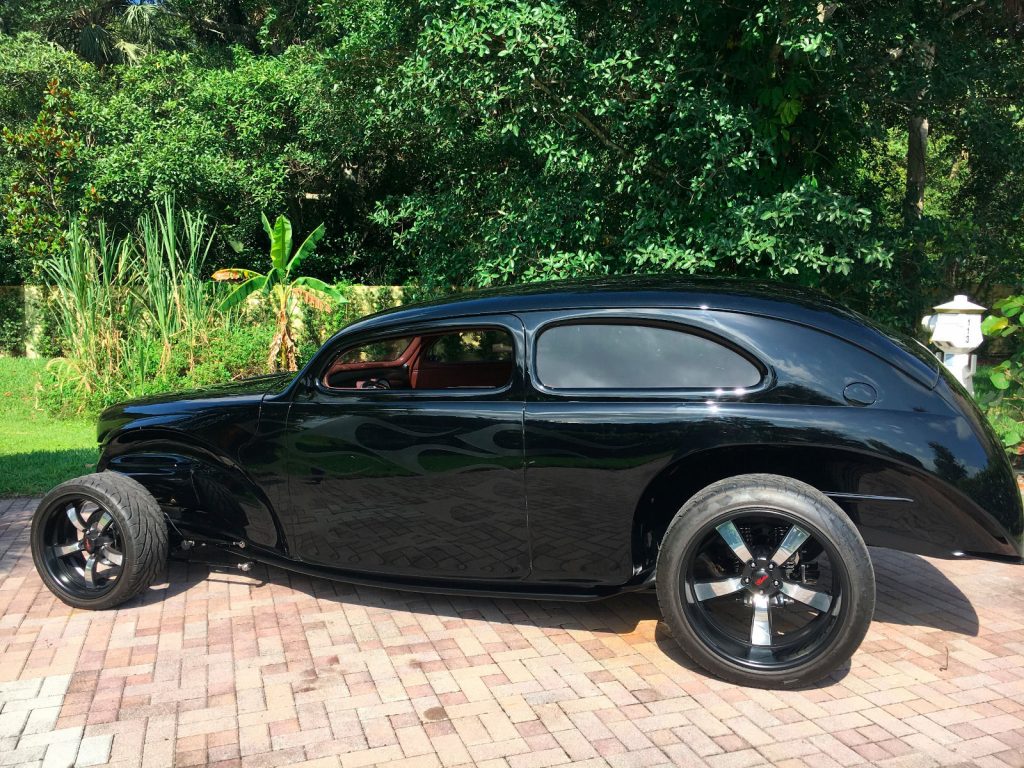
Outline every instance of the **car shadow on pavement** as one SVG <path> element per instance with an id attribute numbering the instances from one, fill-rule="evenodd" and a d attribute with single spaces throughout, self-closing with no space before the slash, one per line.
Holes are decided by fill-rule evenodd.
<path id="1" fill-rule="evenodd" d="M 979 635 L 979 621 L 977 612 L 969 599 L 947 576 L 928 560 L 919 556 L 888 549 L 872 548 L 871 555 L 876 575 L 876 598 L 875 621 L 908 626 L 919 626 L 971 636 Z"/>
<path id="2" fill-rule="evenodd" d="M 265 588 L 295 589 L 320 600 L 357 604 L 365 608 L 419 612 L 457 619 L 478 619 L 509 624 L 526 624 L 550 629 L 579 630 L 602 634 L 630 635 L 646 622 L 659 621 L 659 633 L 668 632 L 660 622 L 661 614 L 654 591 L 624 594 L 598 601 L 582 602 L 440 595 L 353 585 L 310 577 L 259 564 L 244 574 L 224 566 L 176 561 L 171 564 L 168 582 L 144 594 L 145 602 L 156 602 L 190 590 L 206 582 L 245 583 L 258 590 Z M 937 568 L 924 558 L 896 551 L 873 548 L 871 552 L 877 579 L 876 622 L 923 627 L 973 636 L 979 633 L 978 615 L 967 596 Z"/>

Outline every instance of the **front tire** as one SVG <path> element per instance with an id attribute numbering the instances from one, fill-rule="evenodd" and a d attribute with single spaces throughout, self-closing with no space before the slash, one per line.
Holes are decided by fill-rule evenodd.
<path id="1" fill-rule="evenodd" d="M 753 474 L 738 476 L 712 484 L 690 499 L 672 520 L 663 539 L 657 565 L 657 595 L 665 620 L 678 644 L 699 665 L 716 676 L 741 685 L 770 688 L 797 688 L 813 683 L 842 666 L 859 646 L 872 621 L 875 599 L 874 574 L 866 546 L 852 521 L 835 503 L 808 484 L 777 475 Z"/>
<path id="2" fill-rule="evenodd" d="M 34 562 L 43 582 L 61 600 L 72 607 L 96 610 L 111 608 L 129 600 L 151 584 L 166 563 L 168 555 L 168 532 L 160 506 L 143 486 L 130 477 L 111 472 L 102 472 L 70 480 L 54 488 L 42 501 L 33 516 L 30 537 Z"/>

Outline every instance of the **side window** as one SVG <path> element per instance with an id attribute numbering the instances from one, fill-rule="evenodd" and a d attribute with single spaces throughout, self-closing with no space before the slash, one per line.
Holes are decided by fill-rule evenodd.
<path id="1" fill-rule="evenodd" d="M 395 361 L 408 349 L 413 339 L 412 337 L 401 337 L 377 341 L 348 349 L 337 358 L 337 362 L 344 363 L 381 363 Z"/>
<path id="2" fill-rule="evenodd" d="M 417 389 L 439 389 L 469 387 L 488 388 L 498 388 L 507 385 L 512 377 L 514 365 L 513 340 L 508 331 L 492 329 L 468 329 L 424 339 L 424 350 L 413 367 L 413 387 Z"/>
<path id="3" fill-rule="evenodd" d="M 323 384 L 332 389 L 416 390 L 462 388 L 502 388 L 511 380 L 515 364 L 513 339 L 507 331 L 487 328 L 398 337 L 375 341 L 343 349 L 327 367 L 322 377 Z"/>
<path id="4" fill-rule="evenodd" d="M 427 360 L 434 363 L 451 363 L 488 362 L 492 363 L 511 362 L 513 349 L 511 339 L 505 331 L 487 329 L 463 331 L 444 335 L 436 338 L 427 349 Z"/>
<path id="5" fill-rule="evenodd" d="M 727 389 L 753 387 L 761 381 L 761 371 L 742 355 L 721 344 L 699 335 L 657 326 L 629 324 L 581 323 L 555 326 L 543 331 L 537 342 L 537 377 L 544 386 L 555 389 Z"/>

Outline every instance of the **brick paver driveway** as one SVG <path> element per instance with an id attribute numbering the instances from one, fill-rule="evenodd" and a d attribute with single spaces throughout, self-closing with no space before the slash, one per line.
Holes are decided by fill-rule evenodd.
<path id="1" fill-rule="evenodd" d="M 1024 765 L 1024 568 L 973 561 L 938 561 L 875 550 L 880 600 L 873 629 L 849 667 L 812 690 L 780 693 L 743 689 L 710 679 L 692 668 L 666 635 L 653 595 L 634 595 L 588 604 L 437 597 L 346 586 L 257 567 L 248 575 L 174 563 L 167 580 L 121 610 L 98 613 L 70 610 L 44 590 L 31 565 L 27 528 L 34 500 L 0 502 L 0 764 L 230 765 L 267 766 L 312 762 L 324 766 L 413 765 L 551 766 L 575 762 L 588 765 L 855 765 Z"/>

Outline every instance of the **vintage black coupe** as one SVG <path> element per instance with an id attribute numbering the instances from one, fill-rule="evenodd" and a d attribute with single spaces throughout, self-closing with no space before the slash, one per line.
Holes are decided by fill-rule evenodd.
<path id="1" fill-rule="evenodd" d="M 380 313 L 349 326 L 328 341 L 299 373 L 241 381 L 202 391 L 138 400 L 107 409 L 99 419 L 100 471 L 62 484 L 43 499 L 32 522 L 32 552 L 43 581 L 63 601 L 81 608 L 109 608 L 146 589 L 170 555 L 218 551 L 244 566 L 254 561 L 350 582 L 424 591 L 584 601 L 654 587 L 671 634 L 697 663 L 723 678 L 749 685 L 791 687 L 815 681 L 844 663 L 861 642 L 872 618 L 876 590 L 867 544 L 944 558 L 965 555 L 1021 562 L 1024 516 L 1011 466 L 973 402 L 928 351 L 819 296 L 775 285 L 709 281 L 634 280 L 532 286 L 474 294 Z"/>

